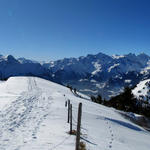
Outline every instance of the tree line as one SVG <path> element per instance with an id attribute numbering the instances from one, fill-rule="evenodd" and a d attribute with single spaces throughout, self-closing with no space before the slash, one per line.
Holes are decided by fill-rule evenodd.
<path id="1" fill-rule="evenodd" d="M 128 87 L 126 87 L 123 92 L 118 95 L 113 97 L 109 100 L 103 99 L 101 95 L 95 96 L 91 96 L 91 98 L 92 102 L 93 102 L 104 105 L 110 107 L 116 108 L 116 109 L 128 112 L 131 112 L 143 115 L 147 117 L 150 117 L 150 104 L 146 101 L 140 97 L 140 99 L 135 98 L 135 97 L 132 92 L 132 89 Z M 78 89 L 71 87 L 73 86 L 68 85 L 67 86 L 70 90 L 76 94 L 77 90 Z"/>
<path id="2" fill-rule="evenodd" d="M 132 89 L 128 87 L 126 87 L 123 92 L 118 95 L 113 97 L 109 100 L 108 101 L 102 98 L 101 95 L 99 95 L 95 97 L 96 96 L 91 96 L 91 100 L 96 103 L 106 105 L 104 106 L 112 107 L 116 108 L 116 109 L 128 112 L 131 112 L 143 115 L 147 117 L 150 117 L 150 104 L 148 102 L 141 99 L 139 99 L 135 98 L 133 94 L 132 93 Z"/>

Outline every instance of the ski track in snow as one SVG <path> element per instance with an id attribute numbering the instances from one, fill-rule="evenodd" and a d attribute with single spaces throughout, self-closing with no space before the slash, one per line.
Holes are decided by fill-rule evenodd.
<path id="1" fill-rule="evenodd" d="M 29 78 L 28 80 L 29 84 L 27 92 L 23 92 L 21 96 L 15 101 L 11 103 L 11 105 L 0 113 L 0 150 L 4 150 L 9 149 L 19 150 L 19 149 L 30 141 L 32 141 L 36 139 L 36 134 L 38 130 L 40 125 L 47 116 L 48 114 L 47 112 L 51 113 L 50 111 L 50 107 L 52 102 L 52 98 L 50 97 L 47 98 L 41 90 L 36 84 L 36 80 L 33 78 Z M 48 102 L 44 103 L 43 102 L 44 100 Z M 19 142 L 19 145 L 15 144 Z M 33 109 L 34 107 L 34 111 L 32 111 Z"/>

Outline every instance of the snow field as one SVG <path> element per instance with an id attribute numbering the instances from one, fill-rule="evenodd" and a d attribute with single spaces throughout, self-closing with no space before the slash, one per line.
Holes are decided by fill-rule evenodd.
<path id="1" fill-rule="evenodd" d="M 82 139 L 86 144 L 88 150 L 121 150 L 149 150 L 150 144 L 150 133 L 146 131 L 142 128 L 136 125 L 125 119 L 117 113 L 115 109 L 105 107 L 105 106 L 95 104 L 87 100 L 77 97 L 67 88 L 62 86 L 43 79 L 31 77 L 15 77 L 8 79 L 8 81 L 0 83 L 0 98 L 3 97 L 0 101 L 0 150 L 69 150 L 75 150 L 75 136 L 72 136 L 67 133 L 69 130 L 69 125 L 67 122 L 67 109 L 65 106 L 65 101 L 69 99 L 73 106 L 73 129 L 76 129 L 77 111 L 79 102 L 82 102 L 83 106 L 82 119 L 81 123 L 82 125 L 81 130 L 82 136 L 81 134 Z"/>

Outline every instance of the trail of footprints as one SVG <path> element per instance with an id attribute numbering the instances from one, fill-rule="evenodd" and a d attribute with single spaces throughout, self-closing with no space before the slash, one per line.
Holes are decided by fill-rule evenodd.
<path id="1" fill-rule="evenodd" d="M 110 140 L 108 144 L 109 149 L 113 148 L 112 147 L 113 142 L 114 140 L 114 136 L 111 126 L 108 121 L 109 120 L 105 119 L 107 125 L 109 129 L 110 135 Z"/>

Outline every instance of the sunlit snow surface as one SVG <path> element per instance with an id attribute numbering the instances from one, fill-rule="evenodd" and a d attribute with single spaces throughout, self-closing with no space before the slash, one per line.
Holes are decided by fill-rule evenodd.
<path id="1" fill-rule="evenodd" d="M 12 77 L 8 81 L 0 83 L 0 150 L 75 150 L 75 136 L 68 135 L 69 128 L 69 124 L 67 122 L 67 109 L 65 106 L 65 101 L 70 99 L 73 106 L 73 129 L 76 129 L 77 108 L 79 102 L 83 102 L 82 126 L 81 130 L 82 134 L 81 136 L 86 140 L 85 142 L 88 150 L 149 150 L 150 146 L 150 133 L 138 126 L 125 119 L 117 113 L 114 109 L 105 107 L 91 102 L 87 100 L 77 97 L 67 88 L 51 82 L 42 79 L 30 77 Z"/>
<path id="2" fill-rule="evenodd" d="M 136 98 L 137 97 L 139 99 L 145 100 L 146 101 L 150 103 L 150 79 L 146 79 L 148 80 L 144 80 L 142 81 L 138 84 L 137 85 L 132 91 Z"/>

